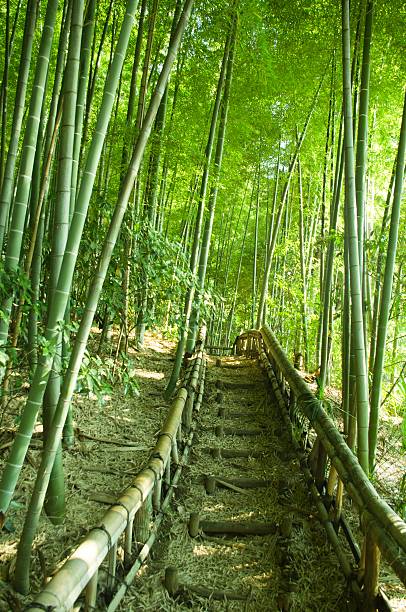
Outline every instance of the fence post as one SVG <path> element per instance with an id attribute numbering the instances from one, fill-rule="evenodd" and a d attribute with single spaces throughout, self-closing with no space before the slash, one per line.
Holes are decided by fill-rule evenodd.
<path id="1" fill-rule="evenodd" d="M 149 494 L 135 515 L 134 522 L 134 532 L 135 540 L 139 549 L 140 549 L 147 540 L 150 534 L 150 525 L 152 510 L 152 503 L 151 494 Z"/>
<path id="2" fill-rule="evenodd" d="M 108 554 L 108 566 L 107 587 L 107 591 L 111 593 L 114 591 L 115 584 L 116 580 L 116 573 L 117 551 L 117 542 L 111 548 Z"/>
<path id="3" fill-rule="evenodd" d="M 380 564 L 380 551 L 374 539 L 370 529 L 367 527 L 365 535 L 364 544 L 365 553 L 364 560 L 365 564 L 364 585 L 364 604 L 366 612 L 371 612 L 376 610 L 376 597 L 378 593 L 379 566 Z"/>
<path id="4" fill-rule="evenodd" d="M 124 544 L 124 564 L 127 568 L 131 563 L 132 551 L 133 536 L 134 522 L 134 518 L 129 520 L 126 527 L 125 531 Z"/>
<path id="5" fill-rule="evenodd" d="M 91 578 L 88 583 L 85 590 L 85 612 L 90 612 L 94 610 L 96 606 L 97 591 L 98 583 L 98 571 L 97 569 Z"/>

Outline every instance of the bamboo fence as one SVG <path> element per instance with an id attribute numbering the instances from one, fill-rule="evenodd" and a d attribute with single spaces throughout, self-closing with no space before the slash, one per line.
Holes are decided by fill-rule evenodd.
<path id="1" fill-rule="evenodd" d="M 42 590 L 29 605 L 27 609 L 38 612 L 43 609 L 61 612 L 71 610 L 79 599 L 85 611 L 95 610 L 101 591 L 108 599 L 107 611 L 113 612 L 118 606 L 148 555 L 155 541 L 166 510 L 170 502 L 183 467 L 187 461 L 194 434 L 193 414 L 198 412 L 203 398 L 206 363 L 204 352 L 206 330 L 204 326 L 199 333 L 195 353 L 185 377 L 179 386 L 148 462 L 118 499 L 106 512 L 100 524 L 90 529 L 86 537 Z M 117 570 L 121 565 L 126 569 L 126 573 Z"/>
<path id="2" fill-rule="evenodd" d="M 328 536 L 339 558 L 344 573 L 351 579 L 351 572 L 358 577 L 357 584 L 361 583 L 365 610 L 373 610 L 377 607 L 388 609 L 383 601 L 384 597 L 379 591 L 378 582 L 380 552 L 405 586 L 406 584 L 406 524 L 379 495 L 362 469 L 357 459 L 347 445 L 344 438 L 323 408 L 322 404 L 313 394 L 303 379 L 292 365 L 268 325 L 266 325 L 261 328 L 261 338 L 258 342 L 258 349 L 279 404 L 285 413 L 286 420 L 292 428 L 291 415 L 299 411 L 309 427 L 314 429 L 317 435 L 313 448 L 318 451 L 314 453 L 312 464 L 309 456 L 301 448 L 301 464 L 306 472 L 311 462 L 312 474 L 309 484 L 312 494 L 318 494 L 317 507 L 322 506 L 322 519 Z M 356 545 L 345 521 L 341 516 L 342 500 L 338 498 L 344 488 L 357 507 L 364 539 L 360 547 Z M 358 567 L 350 568 L 339 547 L 334 524 L 336 518 L 342 525 Z M 330 508 L 336 506 L 335 518 L 328 513 L 320 492 L 324 493 L 324 500 Z M 330 472 L 326 479 L 327 456 L 330 460 Z M 337 499 L 333 495 L 334 487 L 330 483 L 337 483 Z M 293 444 L 299 444 L 292 435 Z"/>

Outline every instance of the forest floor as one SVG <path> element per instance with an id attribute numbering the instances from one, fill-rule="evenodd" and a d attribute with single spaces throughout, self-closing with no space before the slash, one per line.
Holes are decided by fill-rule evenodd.
<path id="1" fill-rule="evenodd" d="M 130 347 L 129 354 L 134 364 L 133 373 L 138 379 L 139 397 L 124 396 L 122 387 L 118 386 L 105 396 L 102 406 L 94 396 L 76 394 L 73 403 L 73 415 L 77 434 L 74 448 L 64 453 L 64 464 L 67 512 L 64 524 L 60 526 L 53 526 L 46 516 L 42 515 L 34 545 L 31 572 L 32 593 L 38 592 L 47 576 L 51 576 L 93 526 L 97 525 L 108 507 L 128 485 L 147 461 L 169 406 L 162 396 L 173 365 L 173 342 L 163 339 L 160 334 L 147 333 L 144 350 L 138 352 Z M 40 439 L 42 427 L 38 420 L 38 437 L 34 436 L 8 516 L 7 531 L 0 532 L 0 611 L 19 611 L 29 599 L 19 597 L 11 588 L 9 581 L 13 571 L 17 546 L 40 458 L 42 443 Z M 0 436 L 0 472 L 3 466 L 13 439 L 19 412 L 25 398 L 20 398 L 10 404 L 4 418 Z"/>
<path id="2" fill-rule="evenodd" d="M 198 438 L 168 514 L 162 536 L 128 592 L 120 608 L 123 612 L 171 610 L 231 610 L 264 611 L 276 610 L 289 599 L 292 611 L 319 611 L 351 610 L 344 579 L 313 505 L 297 460 L 292 450 L 277 409 L 273 403 L 263 374 L 255 361 L 224 357 L 219 368 L 215 358 L 209 358 L 204 399 L 199 415 Z M 114 389 L 101 407 L 96 400 L 79 395 L 75 395 L 74 418 L 78 435 L 74 449 L 64 453 L 67 496 L 67 517 L 64 525 L 55 527 L 43 516 L 40 523 L 32 563 L 32 592 L 36 592 L 68 556 L 91 527 L 99 523 L 106 509 L 144 465 L 150 453 L 169 405 L 163 398 L 163 392 L 173 364 L 173 344 L 158 334 L 148 333 L 143 352 L 131 351 L 141 394 L 137 398 L 124 397 L 120 388 Z M 10 585 L 18 540 L 40 457 L 40 432 L 30 449 L 8 519 L 8 531 L 0 534 L 0 611 L 19 611 L 30 600 L 16 595 Z M 198 512 L 204 520 L 221 520 L 267 522 L 275 525 L 275 532 L 265 536 L 228 538 L 203 536 L 193 539 L 188 535 L 188 520 L 190 512 Z M 182 583 L 248 595 L 247 601 L 215 601 L 187 592 L 174 602 L 161 583 L 167 566 L 176 566 Z M 241 491 L 218 487 L 212 496 L 205 492 L 204 476 L 209 474 L 224 478 L 249 477 L 268 481 L 267 486 Z M 10 406 L 0 433 L 0 470 L 7 456 L 21 400 Z M 251 457 L 216 460 L 206 450 L 210 447 L 251 450 Z M 405 593 L 385 569 L 388 592 L 392 590 L 394 610 L 406 610 Z M 262 429 L 257 436 L 226 435 L 217 438 L 213 429 L 219 425 L 249 430 Z M 283 525 L 287 514 L 293 521 L 285 536 Z M 219 417 L 220 407 L 225 415 Z"/>

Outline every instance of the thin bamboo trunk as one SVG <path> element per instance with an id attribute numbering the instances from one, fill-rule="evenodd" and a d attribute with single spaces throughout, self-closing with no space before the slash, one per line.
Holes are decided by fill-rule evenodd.
<path id="1" fill-rule="evenodd" d="M 32 48 L 37 16 L 38 4 L 38 0 L 28 0 L 27 5 L 23 38 L 21 50 L 21 57 L 19 66 L 15 100 L 10 139 L 1 187 L 0 202 L 0 254 L 3 249 L 4 241 L 8 219 L 9 212 L 13 196 L 15 167 L 17 158 L 19 138 L 23 119 L 29 71 L 31 62 Z"/>
<path id="2" fill-rule="evenodd" d="M 308 371 L 309 358 L 308 343 L 307 318 L 307 287 L 305 263 L 305 247 L 304 224 L 303 198 L 302 175 L 300 160 L 299 156 L 297 161 L 298 170 L 299 192 L 299 242 L 300 264 L 302 288 L 302 331 L 303 339 L 304 361 L 304 369 Z"/>
<path id="3" fill-rule="evenodd" d="M 232 80 L 237 27 L 237 19 L 235 14 L 233 20 L 233 24 L 231 29 L 223 96 L 214 163 L 213 182 L 210 192 L 208 210 L 204 231 L 198 269 L 198 290 L 196 294 L 194 306 L 191 317 L 189 335 L 186 346 L 186 351 L 191 353 L 194 348 L 200 320 L 200 311 L 202 295 L 205 285 L 205 279 L 210 248 L 212 231 L 220 180 L 224 146 L 224 142 L 227 125 L 231 84 Z"/>
<path id="4" fill-rule="evenodd" d="M 196 274 L 199 254 L 199 245 L 201 232 L 203 221 L 204 208 L 208 183 L 210 166 L 216 127 L 219 110 L 229 48 L 229 38 L 227 35 L 222 61 L 211 119 L 208 139 L 205 151 L 205 157 L 203 171 L 200 186 L 197 215 L 196 216 L 192 247 L 190 257 L 190 270 L 193 276 Z M 179 335 L 174 364 L 168 384 L 166 388 L 165 395 L 169 398 L 174 390 L 179 376 L 185 347 L 186 346 L 189 323 L 192 308 L 194 292 L 194 288 L 192 285 L 186 292 L 183 314 L 183 324 Z"/>
<path id="5" fill-rule="evenodd" d="M 38 472 L 17 555 L 17 562 L 22 569 L 16 586 L 20 592 L 27 592 L 29 585 L 30 552 L 40 515 L 44 496 L 60 439 L 63 426 L 75 387 L 97 305 L 111 258 L 112 253 L 118 237 L 125 212 L 159 105 L 165 90 L 173 63 L 176 57 L 182 36 L 190 16 L 193 0 L 186 0 L 171 44 L 168 50 L 166 58 L 135 146 L 129 167 L 122 184 L 108 232 L 106 236 L 95 275 L 90 286 L 84 313 L 73 348 L 68 369 L 64 379 L 62 391 L 52 425 L 52 432 L 45 446 L 42 460 Z M 135 7 L 131 17 L 134 19 Z"/>
<path id="6" fill-rule="evenodd" d="M 383 282 L 377 336 L 376 349 L 371 394 L 371 405 L 369 435 L 370 454 L 369 458 L 372 471 L 375 467 L 375 459 L 379 418 L 379 412 L 381 397 L 381 390 L 384 367 L 385 348 L 393 282 L 399 229 L 400 209 L 402 197 L 406 143 L 406 93 L 405 96 L 397 159 L 397 163 L 393 200 L 386 260 Z"/>
<path id="7" fill-rule="evenodd" d="M 75 210 L 70 226 L 66 248 L 63 259 L 53 306 L 48 318 L 45 334 L 45 349 L 54 343 L 59 331 L 59 321 L 63 320 L 69 296 L 81 238 L 92 191 L 116 92 L 137 6 L 139 0 L 128 0 L 127 7 L 113 61 L 107 76 L 105 87 L 96 125 L 90 146 L 77 199 Z M 5 514 L 9 506 L 28 447 L 39 408 L 42 404 L 45 387 L 52 367 L 53 355 L 47 350 L 43 350 L 34 373 L 27 402 L 22 412 L 19 429 L 0 482 L 0 517 Z"/>
<path id="8" fill-rule="evenodd" d="M 33 168 L 41 115 L 52 44 L 58 4 L 58 0 L 48 0 L 47 8 L 34 79 L 28 117 L 26 125 L 16 192 L 13 203 L 13 212 L 10 226 L 7 246 L 4 263 L 5 269 L 9 275 L 15 273 L 19 265 L 23 239 L 27 208 L 29 199 Z M 8 334 L 13 298 L 12 294 L 2 302 L 3 317 L 0 322 L 0 345 L 5 344 Z"/>
<path id="9" fill-rule="evenodd" d="M 256 204 L 255 211 L 254 241 L 254 248 L 252 264 L 252 297 L 251 318 L 251 322 L 250 327 L 253 328 L 255 327 L 255 318 L 257 299 L 257 269 L 258 247 L 259 216 L 260 194 L 260 187 L 261 165 L 260 158 L 258 162 L 257 173 Z"/>
<path id="10" fill-rule="evenodd" d="M 291 178 L 296 164 L 297 158 L 304 140 L 309 122 L 313 113 L 324 78 L 323 74 L 314 97 L 310 108 L 301 134 L 296 146 L 294 154 L 289 166 L 288 174 L 282 194 L 281 200 L 275 220 L 274 229 L 271 242 L 270 241 L 267 257 L 266 267 L 264 273 L 256 323 L 258 328 L 262 326 L 264 308 L 268 293 L 268 287 L 273 257 L 281 219 L 284 207 L 285 206 Z"/>
<path id="11" fill-rule="evenodd" d="M 75 120 L 81 43 L 83 20 L 84 0 L 73 0 L 68 56 L 65 71 L 63 86 L 63 108 L 60 132 L 58 170 L 56 195 L 54 205 L 54 220 L 48 293 L 48 317 L 52 307 L 66 244 L 69 229 L 74 145 L 75 133 Z M 45 511 L 53 524 L 61 524 L 64 518 L 65 508 L 64 482 L 62 460 L 62 447 L 59 445 L 53 470 L 51 475 L 45 502 Z M 44 441 L 49 433 L 60 392 L 62 360 L 62 332 L 59 332 L 55 347 L 55 353 L 51 372 L 48 381 L 43 404 Z"/>
<path id="12" fill-rule="evenodd" d="M 369 410 L 368 389 L 363 320 L 363 309 L 358 247 L 356 197 L 354 163 L 353 128 L 351 81 L 350 66 L 350 34 L 349 11 L 349 0 L 342 0 L 342 33 L 344 112 L 344 138 L 345 160 L 346 194 L 347 213 L 346 217 L 347 225 L 345 229 L 348 235 L 349 241 L 350 283 L 351 287 L 351 318 L 354 330 L 352 341 L 354 345 L 357 400 L 357 426 L 358 433 L 357 456 L 364 471 L 368 475 L 368 426 Z"/>

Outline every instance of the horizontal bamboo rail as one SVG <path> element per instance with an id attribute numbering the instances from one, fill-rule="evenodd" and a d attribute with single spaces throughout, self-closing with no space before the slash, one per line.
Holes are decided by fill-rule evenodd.
<path id="1" fill-rule="evenodd" d="M 103 562 L 107 562 L 107 590 L 111 594 L 110 612 L 116 609 L 139 568 L 148 555 L 154 541 L 165 511 L 169 503 L 182 468 L 187 459 L 193 436 L 192 411 L 198 412 L 203 396 L 206 361 L 203 353 L 206 331 L 203 327 L 198 336 L 195 355 L 187 377 L 183 380 L 160 431 L 158 439 L 148 462 L 114 504 L 106 511 L 100 524 L 90 529 L 86 537 L 27 608 L 36 612 L 47 609 L 60 612 L 69 611 L 84 591 L 84 610 L 94 610 L 99 586 L 99 569 Z M 117 550 L 119 545 L 123 547 L 125 563 L 132 566 L 125 577 L 116 579 Z M 134 537 L 136 531 L 148 533 L 141 549 L 133 561 Z M 165 498 L 161 503 L 162 485 L 164 481 L 167 487 Z M 151 505 L 155 513 L 155 521 L 151 530 Z M 179 462 L 179 444 L 184 446 L 182 457 Z M 171 478 L 171 459 L 176 470 Z M 116 582 L 119 586 L 115 593 Z"/>
<path id="2" fill-rule="evenodd" d="M 266 354 L 265 366 L 271 379 L 270 368 L 275 372 L 280 394 L 291 407 L 295 403 L 297 408 L 308 421 L 317 434 L 318 438 L 331 462 L 332 467 L 336 472 L 344 487 L 354 502 L 360 514 L 362 528 L 365 538 L 364 546 L 367 551 L 372 540 L 383 556 L 403 583 L 406 585 L 406 524 L 379 495 L 363 471 L 357 459 L 348 446 L 332 420 L 324 410 L 320 401 L 313 395 L 308 386 L 292 365 L 269 327 L 265 325 L 261 330 L 263 345 L 262 357 Z M 367 556 L 365 562 L 365 585 L 370 570 Z"/>

